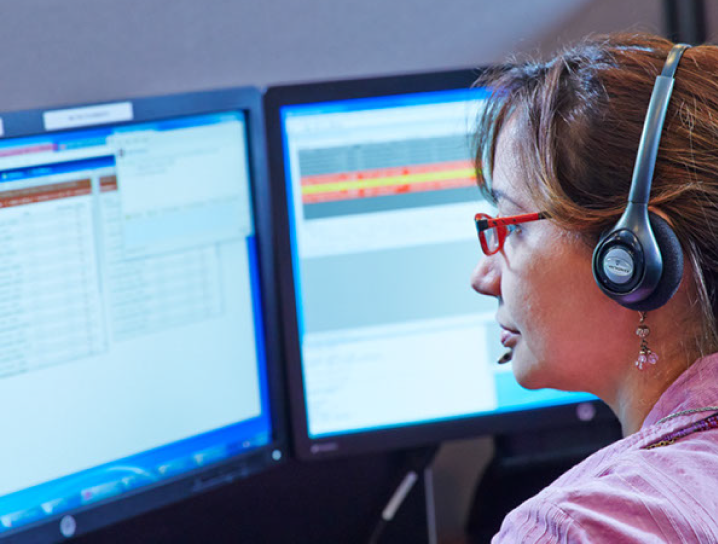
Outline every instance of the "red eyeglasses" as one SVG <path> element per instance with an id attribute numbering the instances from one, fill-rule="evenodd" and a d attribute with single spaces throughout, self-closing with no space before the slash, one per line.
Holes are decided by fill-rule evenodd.
<path id="1" fill-rule="evenodd" d="M 544 219 L 548 217 L 547 213 L 540 212 L 497 218 L 493 218 L 487 214 L 479 213 L 475 215 L 475 221 L 480 242 L 483 251 L 485 255 L 492 255 L 498 252 L 503 248 L 504 242 L 509 233 L 516 229 L 516 225 L 533 221 Z"/>

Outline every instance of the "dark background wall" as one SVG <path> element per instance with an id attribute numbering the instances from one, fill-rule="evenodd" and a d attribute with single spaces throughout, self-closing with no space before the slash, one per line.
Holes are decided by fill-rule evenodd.
<path id="1" fill-rule="evenodd" d="M 247 84 L 266 85 L 281 82 L 397 73 L 472 66 L 499 61 L 510 51 L 552 50 L 556 44 L 595 31 L 606 31 L 640 24 L 649 30 L 660 31 L 662 4 L 659 0 L 508 0 L 499 2 L 484 0 L 35 0 L 3 0 L 0 21 L 0 98 L 3 110 L 14 109 Z"/>

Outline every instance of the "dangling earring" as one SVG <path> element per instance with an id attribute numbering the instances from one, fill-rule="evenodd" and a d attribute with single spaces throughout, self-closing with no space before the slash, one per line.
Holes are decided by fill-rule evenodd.
<path id="1" fill-rule="evenodd" d="M 638 327 L 636 330 L 636 334 L 641 340 L 639 355 L 635 363 L 636 367 L 640 370 L 643 370 L 645 364 L 655 365 L 659 359 L 658 355 L 649 348 L 646 338 L 650 335 L 650 329 L 645 323 L 646 312 L 639 312 L 640 316 L 640 322 Z"/>

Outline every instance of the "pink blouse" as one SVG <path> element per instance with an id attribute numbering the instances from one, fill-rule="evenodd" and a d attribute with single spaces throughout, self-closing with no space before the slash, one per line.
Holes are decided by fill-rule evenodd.
<path id="1" fill-rule="evenodd" d="M 597 452 L 567 472 L 533 498 L 526 501 L 506 517 L 499 532 L 492 540 L 492 544 L 568 543 L 718 543 L 718 415 L 718 409 L 691 412 L 671 417 L 678 412 L 718 406 L 718 353 L 697 361 L 668 388 L 650 412 L 639 431 Z"/>

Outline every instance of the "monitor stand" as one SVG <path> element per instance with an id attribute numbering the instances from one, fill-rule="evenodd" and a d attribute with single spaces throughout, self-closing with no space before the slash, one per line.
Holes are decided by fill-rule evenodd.
<path id="1" fill-rule="evenodd" d="M 439 449 L 439 444 L 403 451 L 403 461 L 391 487 L 391 493 L 387 495 L 382 510 L 378 513 L 365 544 L 402 543 L 416 543 L 437 544 L 436 516 L 434 500 L 432 463 Z"/>
<path id="2" fill-rule="evenodd" d="M 495 436 L 495 451 L 494 456 L 477 484 L 467 519 L 466 529 L 469 543 L 487 543 L 498 532 L 505 516 L 517 506 L 540 491 L 569 469 L 596 451 L 621 438 L 620 424 L 614 419 L 588 423 L 582 422 L 556 429 L 500 435 Z"/>
<path id="3" fill-rule="evenodd" d="M 422 475 L 416 483 L 412 492 L 399 512 L 376 542 L 376 544 L 438 544 L 438 538 L 433 486 L 433 472 L 430 466 L 424 470 Z"/>

